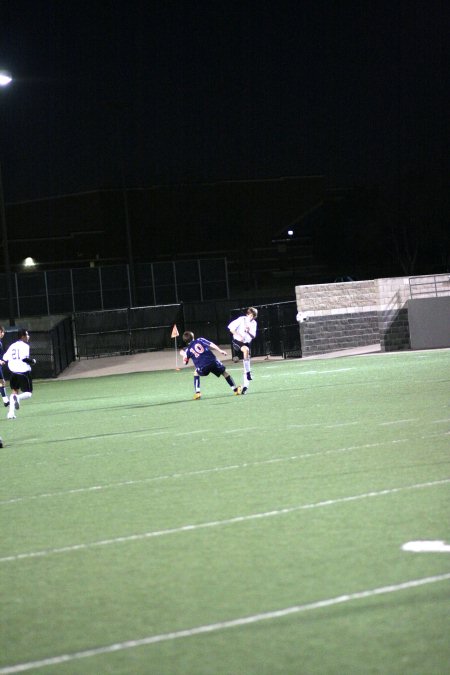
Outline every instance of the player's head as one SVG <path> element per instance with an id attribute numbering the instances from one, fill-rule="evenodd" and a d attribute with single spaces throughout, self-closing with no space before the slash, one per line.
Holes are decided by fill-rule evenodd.
<path id="1" fill-rule="evenodd" d="M 193 339 L 194 341 L 194 336 L 193 332 L 189 331 L 185 331 L 183 334 L 183 341 L 187 344 L 189 344 Z"/>
<path id="2" fill-rule="evenodd" d="M 28 342 L 29 340 L 29 334 L 27 330 L 22 328 L 21 327 L 18 331 L 17 336 L 18 336 L 18 340 L 23 340 L 21 341 Z"/>
<path id="3" fill-rule="evenodd" d="M 246 313 L 248 315 L 252 315 L 253 319 L 256 319 L 258 315 L 258 310 L 254 307 L 248 307 Z"/>
<path id="4" fill-rule="evenodd" d="M 0 325 L 0 338 L 3 338 L 4 334 L 5 336 L 6 331 L 4 326 Z"/>

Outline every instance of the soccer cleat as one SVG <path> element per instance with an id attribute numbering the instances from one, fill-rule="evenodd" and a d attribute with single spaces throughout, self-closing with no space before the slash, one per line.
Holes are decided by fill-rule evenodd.
<path id="1" fill-rule="evenodd" d="M 9 399 L 8 401 L 4 401 L 4 405 L 5 407 L 9 407 Z"/>
<path id="2" fill-rule="evenodd" d="M 3 442 L 1 438 L 0 439 L 0 448 L 3 448 Z"/>
<path id="3" fill-rule="evenodd" d="M 241 393 L 243 395 L 245 395 L 246 394 L 248 389 L 247 387 L 243 387 Z"/>
<path id="4" fill-rule="evenodd" d="M 17 395 L 13 394 L 15 395 L 12 395 L 11 399 L 14 404 L 15 411 L 20 409 L 20 404 Z"/>
<path id="5" fill-rule="evenodd" d="M 236 395 L 236 396 L 241 394 L 241 387 L 239 386 L 234 389 L 234 395 Z"/>
<path id="6" fill-rule="evenodd" d="M 246 376 L 248 381 L 252 381 L 252 379 L 253 379 L 250 371 L 249 370 L 246 374 Z"/>
<path id="7" fill-rule="evenodd" d="M 201 392 L 196 392 L 194 395 L 194 400 L 199 400 L 201 397 Z"/>

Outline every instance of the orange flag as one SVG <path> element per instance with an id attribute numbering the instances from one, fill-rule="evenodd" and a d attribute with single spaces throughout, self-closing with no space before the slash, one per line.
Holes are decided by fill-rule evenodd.
<path id="1" fill-rule="evenodd" d="M 179 336 L 179 333 L 176 324 L 174 324 L 173 327 L 171 335 L 171 338 L 174 338 Z"/>

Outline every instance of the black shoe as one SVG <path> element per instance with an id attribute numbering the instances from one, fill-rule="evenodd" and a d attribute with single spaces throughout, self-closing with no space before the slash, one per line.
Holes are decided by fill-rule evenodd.
<path id="1" fill-rule="evenodd" d="M 250 371 L 246 373 L 246 376 L 248 381 L 252 381 L 252 379 L 253 379 Z"/>
<path id="2" fill-rule="evenodd" d="M 0 440 L 0 448 L 3 448 L 3 443 L 1 437 Z"/>
<path id="3" fill-rule="evenodd" d="M 9 407 L 9 400 L 8 402 L 4 402 L 4 406 L 7 407 Z"/>
<path id="4" fill-rule="evenodd" d="M 246 394 L 248 389 L 247 387 L 243 387 L 241 391 L 241 395 L 245 395 Z"/>

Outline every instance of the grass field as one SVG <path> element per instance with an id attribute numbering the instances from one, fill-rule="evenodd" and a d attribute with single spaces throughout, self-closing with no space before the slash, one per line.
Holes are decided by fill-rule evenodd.
<path id="1" fill-rule="evenodd" d="M 204 378 L 202 401 L 193 401 L 192 370 L 156 372 L 57 382 L 36 382 L 33 398 L 23 403 L 16 420 L 2 421 L 0 518 L 2 536 L 0 556 L 1 612 L 0 673 L 33 672 L 63 675 L 94 674 L 236 675 L 396 673 L 428 675 L 448 673 L 450 665 L 450 551 L 408 552 L 401 547 L 412 540 L 439 540 L 450 544 L 450 349 L 317 360 L 266 361 L 253 364 L 254 380 L 248 396 L 234 397 L 223 379 Z M 240 364 L 229 368 L 240 382 Z"/>

